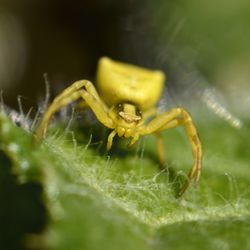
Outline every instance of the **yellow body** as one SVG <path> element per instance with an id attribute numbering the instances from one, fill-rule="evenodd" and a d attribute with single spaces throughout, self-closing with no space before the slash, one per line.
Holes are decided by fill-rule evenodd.
<path id="1" fill-rule="evenodd" d="M 114 61 L 106 57 L 102 57 L 99 61 L 97 72 L 97 85 L 96 85 L 98 92 L 105 103 L 109 106 L 115 105 L 122 102 L 129 102 L 133 103 L 138 106 L 139 110 L 146 110 L 156 105 L 162 93 L 165 79 L 164 73 L 160 71 L 155 71 L 146 69 L 132 65 Z"/>
<path id="2" fill-rule="evenodd" d="M 122 138 L 131 138 L 129 146 L 134 144 L 142 135 L 154 134 L 156 137 L 158 155 L 161 167 L 164 167 L 164 147 L 161 132 L 167 129 L 173 128 L 181 125 L 185 128 L 192 150 L 194 160 L 192 168 L 188 174 L 187 179 L 179 193 L 180 195 L 184 193 L 189 184 L 193 180 L 198 183 L 201 171 L 202 151 L 201 144 L 196 129 L 188 112 L 184 109 L 179 107 L 163 113 L 158 114 L 155 104 L 159 101 L 163 88 L 165 77 L 163 72 L 146 69 L 132 65 L 111 60 L 106 57 L 100 59 L 97 72 L 97 89 L 89 80 L 80 80 L 75 82 L 56 97 L 43 116 L 41 121 L 35 133 L 36 140 L 41 140 L 46 134 L 49 122 L 54 113 L 69 103 L 79 100 L 83 100 L 86 104 L 94 113 L 97 119 L 105 126 L 112 130 L 107 141 L 107 151 L 111 148 L 114 136 L 117 135 Z"/>

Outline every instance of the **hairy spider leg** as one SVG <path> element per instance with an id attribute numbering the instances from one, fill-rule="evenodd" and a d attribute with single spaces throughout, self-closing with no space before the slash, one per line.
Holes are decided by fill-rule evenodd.
<path id="1" fill-rule="evenodd" d="M 45 113 L 38 127 L 35 132 L 35 136 L 38 141 L 45 137 L 47 130 L 48 125 L 53 114 L 63 107 L 81 98 L 83 99 L 96 115 L 97 119 L 107 127 L 110 128 L 114 128 L 112 120 L 108 117 L 108 108 L 104 102 L 100 98 L 94 86 L 90 81 L 84 80 L 80 80 L 75 82 L 56 97 Z"/>
<path id="2" fill-rule="evenodd" d="M 184 126 L 187 135 L 192 149 L 193 161 L 193 166 L 188 174 L 188 178 L 182 187 L 179 195 L 183 194 L 189 185 L 189 183 L 193 180 L 198 183 L 200 177 L 202 161 L 202 149 L 199 137 L 194 124 L 189 113 L 185 109 L 181 108 L 175 108 L 157 116 L 147 124 L 141 128 L 140 133 L 142 135 L 150 134 L 152 133 L 156 133 L 157 139 L 157 148 L 159 157 L 161 163 L 164 159 L 163 158 L 164 152 L 163 143 L 161 137 L 158 132 L 168 129 L 176 127 L 180 125 Z"/>

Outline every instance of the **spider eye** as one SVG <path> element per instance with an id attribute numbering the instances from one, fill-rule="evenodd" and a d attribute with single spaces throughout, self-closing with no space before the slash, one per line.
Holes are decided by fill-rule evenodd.
<path id="1" fill-rule="evenodd" d="M 136 108 L 136 115 L 140 117 L 142 117 L 142 113 L 139 108 Z"/>
<path id="2" fill-rule="evenodd" d="M 119 103 L 117 106 L 118 112 L 125 110 L 124 109 L 123 104 Z"/>

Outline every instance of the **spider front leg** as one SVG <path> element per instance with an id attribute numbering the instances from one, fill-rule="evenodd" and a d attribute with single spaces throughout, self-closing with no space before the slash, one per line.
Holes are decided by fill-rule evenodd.
<path id="1" fill-rule="evenodd" d="M 186 132 L 192 149 L 193 159 L 193 164 L 192 168 L 188 174 L 188 178 L 181 189 L 179 195 L 183 194 L 189 185 L 192 180 L 198 183 L 200 176 L 201 172 L 202 156 L 202 148 L 199 137 L 194 124 L 190 115 L 185 109 L 181 108 L 175 108 L 168 112 L 166 112 L 157 116 L 146 125 L 139 134 L 149 134 L 154 133 L 158 136 L 160 131 L 176 127 L 180 125 L 184 126 Z M 158 138 L 158 153 L 161 161 L 163 161 L 163 143 L 159 141 L 162 138 Z"/>
<path id="2" fill-rule="evenodd" d="M 41 121 L 35 132 L 35 137 L 37 141 L 41 140 L 45 136 L 47 131 L 48 125 L 54 113 L 63 107 L 81 98 L 82 98 L 95 114 L 98 120 L 106 126 L 106 127 L 113 128 L 113 124 L 112 120 L 108 117 L 108 108 L 99 96 L 95 88 L 91 82 L 86 80 L 81 80 L 74 83 L 63 91 L 63 92 L 56 97 L 43 116 Z"/>

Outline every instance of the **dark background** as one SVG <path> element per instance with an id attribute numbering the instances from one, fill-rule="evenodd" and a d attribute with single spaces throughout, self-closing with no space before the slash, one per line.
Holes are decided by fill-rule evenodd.
<path id="1" fill-rule="evenodd" d="M 39 100 L 44 96 L 45 88 L 43 74 L 47 72 L 53 95 L 75 80 L 86 78 L 94 81 L 97 61 L 100 57 L 105 55 L 115 59 L 147 67 L 160 69 L 164 70 L 168 77 L 168 84 L 171 95 L 182 96 L 178 99 L 199 99 L 194 94 L 211 86 L 223 94 L 219 96 L 232 112 L 240 116 L 246 116 L 249 99 L 249 79 L 250 51 L 249 47 L 250 33 L 249 27 L 250 19 L 250 4 L 246 0 L 234 1 L 217 1 L 203 2 L 196 0 L 186 1 L 182 0 L 172 1 L 158 0 L 154 1 L 130 0 L 123 1 L 109 0 L 68 0 L 32 0 L 14 1 L 0 0 L 0 87 L 6 104 L 18 110 L 17 96 L 21 95 L 23 105 L 26 111 L 32 106 L 36 106 Z"/>

